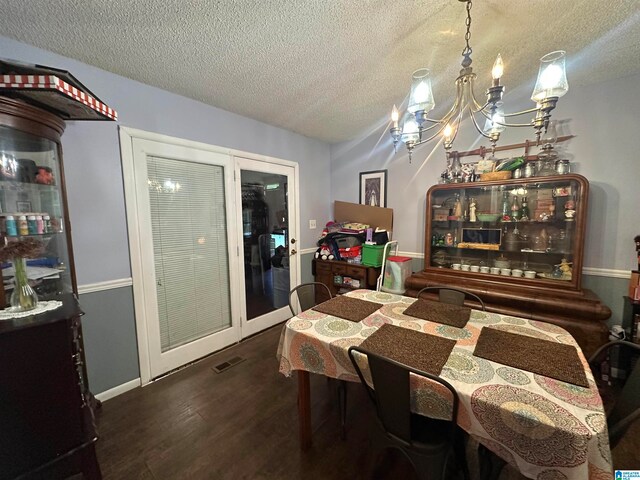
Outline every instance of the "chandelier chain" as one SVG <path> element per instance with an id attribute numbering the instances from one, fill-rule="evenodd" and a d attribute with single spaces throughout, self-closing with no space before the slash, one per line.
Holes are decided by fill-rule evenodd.
<path id="1" fill-rule="evenodd" d="M 462 52 L 462 56 L 468 57 L 472 54 L 472 49 L 469 42 L 470 40 L 471 34 L 470 30 L 471 26 L 471 16 L 470 11 L 471 13 L 472 2 L 469 0 L 466 6 L 467 16 L 465 24 L 466 24 L 466 33 L 465 35 L 466 45 Z"/>

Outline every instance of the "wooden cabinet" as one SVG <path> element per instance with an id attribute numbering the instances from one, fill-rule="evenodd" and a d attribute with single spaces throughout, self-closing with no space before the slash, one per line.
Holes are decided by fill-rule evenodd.
<path id="1" fill-rule="evenodd" d="M 467 289 L 479 295 L 485 301 L 488 310 L 557 324 L 569 330 L 587 354 L 606 341 L 608 331 L 604 321 L 612 314 L 594 293 L 581 287 L 582 265 L 588 201 L 588 181 L 580 175 L 564 175 L 495 181 L 447 184 L 432 187 L 427 194 L 424 270 L 411 276 L 406 282 L 407 294 L 414 295 L 423 287 L 434 285 L 451 285 Z M 523 217 L 523 202 L 526 207 Z"/>
<path id="2" fill-rule="evenodd" d="M 101 478 L 94 447 L 97 436 L 90 405 L 92 398 L 88 389 L 80 319 L 82 312 L 78 304 L 60 141 L 65 125 L 59 117 L 18 100 L 0 96 L 0 206 L 4 217 L 0 225 L 2 245 L 29 237 L 38 239 L 45 247 L 41 257 L 27 263 L 30 281 L 40 300 L 62 302 L 58 308 L 40 314 L 0 320 L 0 479 L 27 478 L 63 479 L 81 471 L 90 479 Z M 22 217 L 48 219 L 49 226 L 28 224 L 28 230 L 14 230 L 10 223 Z M 12 268 L 3 264 L 3 277 L 8 287 L 6 299 L 0 292 L 0 309 L 10 303 Z"/>
<path id="3" fill-rule="evenodd" d="M 90 403 L 90 397 L 83 369 L 82 340 L 80 326 L 81 311 L 73 295 L 60 296 L 63 306 L 58 309 L 34 316 L 0 322 L 0 390 L 0 423 L 2 430 L 0 437 L 0 479 L 29 478 L 63 479 L 81 470 L 88 479 L 101 478 L 94 447 L 97 435 Z"/>
<path id="4" fill-rule="evenodd" d="M 365 289 L 375 289 L 377 280 L 380 274 L 381 267 L 370 267 L 362 265 L 351 264 L 343 261 L 325 260 L 321 260 L 313 259 L 312 271 L 316 281 L 327 285 L 333 296 L 344 293 L 348 291 L 360 288 Z"/>

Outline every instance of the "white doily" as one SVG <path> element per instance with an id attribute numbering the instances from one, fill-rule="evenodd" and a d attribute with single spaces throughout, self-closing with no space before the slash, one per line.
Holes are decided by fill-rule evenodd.
<path id="1" fill-rule="evenodd" d="M 26 317 L 30 316 L 35 315 L 56 309 L 63 305 L 61 301 L 39 301 L 35 309 L 27 311 L 22 311 L 12 312 L 10 308 L 4 310 L 0 310 L 0 320 L 5 320 Z"/>

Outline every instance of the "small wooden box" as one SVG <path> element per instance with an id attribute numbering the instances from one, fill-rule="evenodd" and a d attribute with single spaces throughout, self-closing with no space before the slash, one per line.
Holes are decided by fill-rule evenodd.
<path id="1" fill-rule="evenodd" d="M 480 175 L 481 181 L 502 180 L 510 179 L 512 175 L 512 171 L 496 171 L 492 172 L 483 173 Z"/>
<path id="2" fill-rule="evenodd" d="M 445 208 L 434 208 L 433 216 L 433 220 L 436 221 L 447 221 L 448 219 L 449 213 L 449 209 Z"/>

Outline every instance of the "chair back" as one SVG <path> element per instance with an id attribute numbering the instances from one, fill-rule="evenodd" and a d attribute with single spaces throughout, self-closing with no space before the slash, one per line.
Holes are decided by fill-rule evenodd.
<path id="1" fill-rule="evenodd" d="M 640 418 L 640 358 L 631 370 L 621 391 L 616 397 L 614 407 L 609 413 L 607 417 L 610 445 L 613 449 L 634 421 Z M 640 353 L 640 344 L 636 344 L 626 341 L 612 341 L 599 348 L 592 356 L 589 361 L 593 370 L 596 365 L 596 362 L 603 352 L 607 351 L 614 346 L 620 346 L 622 350 L 626 349 Z"/>
<path id="2" fill-rule="evenodd" d="M 437 376 L 410 367 L 357 346 L 353 346 L 348 349 L 349 356 L 360 379 L 375 407 L 379 421 L 386 433 L 407 446 L 412 446 L 414 437 L 411 430 L 411 416 L 410 373 L 424 377 L 442 385 L 451 392 L 452 400 L 452 416 L 450 422 L 449 439 L 453 440 L 455 436 L 458 405 L 458 396 L 456 391 L 448 382 Z M 368 384 L 354 355 L 355 351 L 366 356 L 373 385 Z"/>
<path id="3" fill-rule="evenodd" d="M 289 306 L 291 311 L 294 316 L 303 311 L 307 310 L 324 301 L 332 298 L 331 292 L 325 284 L 318 282 L 310 282 L 298 285 L 290 291 L 289 298 Z M 294 296 L 297 298 L 300 310 L 296 312 Z"/>
<path id="4" fill-rule="evenodd" d="M 430 286 L 422 289 L 418 292 L 417 297 L 418 299 L 424 292 L 434 292 L 438 294 L 439 302 L 449 304 L 463 306 L 467 298 L 476 301 L 480 306 L 481 310 L 485 311 L 485 304 L 479 296 L 471 292 L 459 288 L 447 286 Z"/>

